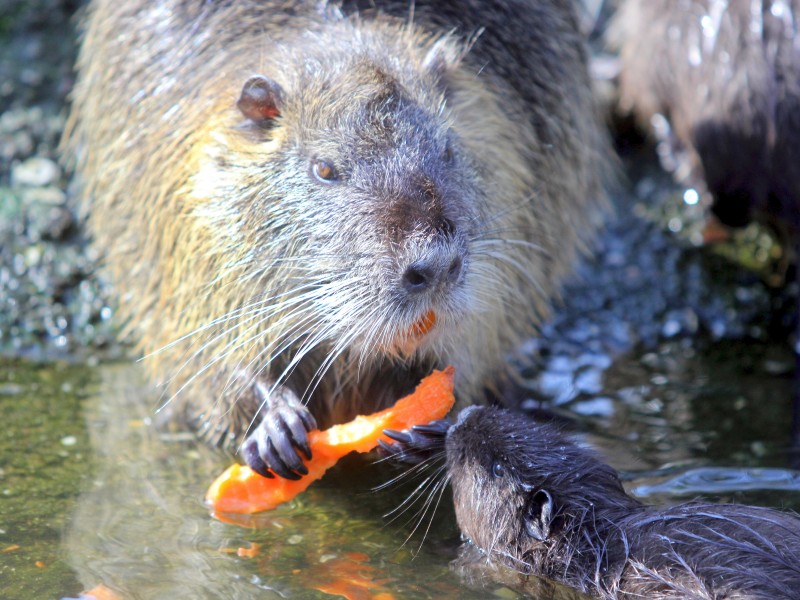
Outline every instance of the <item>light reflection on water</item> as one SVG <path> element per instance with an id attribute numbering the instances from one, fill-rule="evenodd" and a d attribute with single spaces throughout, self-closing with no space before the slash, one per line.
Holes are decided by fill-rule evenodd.
<path id="1" fill-rule="evenodd" d="M 633 494 L 643 498 L 659 494 L 676 497 L 701 494 L 714 494 L 718 495 L 746 491 L 776 490 L 781 491 L 800 492 L 800 472 L 785 469 L 771 468 L 742 468 L 707 467 L 688 470 L 676 476 L 667 478 L 660 482 L 648 485 L 639 485 L 631 490 Z"/>

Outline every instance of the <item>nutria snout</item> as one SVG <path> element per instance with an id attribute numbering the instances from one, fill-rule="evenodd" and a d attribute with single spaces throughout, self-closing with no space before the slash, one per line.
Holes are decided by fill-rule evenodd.
<path id="1" fill-rule="evenodd" d="M 389 453 L 409 461 L 421 461 L 443 451 L 459 527 L 467 542 L 480 549 L 486 561 L 511 568 L 522 574 L 549 578 L 600 598 L 737 598 L 746 599 L 800 598 L 800 518 L 796 514 L 746 505 L 693 502 L 667 507 L 647 506 L 626 493 L 615 470 L 597 458 L 591 450 L 578 445 L 552 424 L 536 422 L 510 411 L 493 407 L 470 407 L 461 412 L 456 423 L 440 422 L 407 432 L 392 432 L 398 444 L 384 447 Z M 524 577 L 517 582 L 525 588 Z"/>

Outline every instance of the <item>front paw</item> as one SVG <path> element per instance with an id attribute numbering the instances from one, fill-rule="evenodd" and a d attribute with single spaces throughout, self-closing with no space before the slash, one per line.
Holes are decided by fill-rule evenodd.
<path id="1" fill-rule="evenodd" d="M 449 420 L 436 420 L 424 425 L 416 425 L 411 428 L 402 431 L 390 430 L 384 430 L 384 434 L 395 442 L 389 443 L 379 439 L 380 451 L 384 456 L 406 464 L 420 464 L 443 452 L 446 435 L 452 424 Z"/>
<path id="2" fill-rule="evenodd" d="M 280 476 L 287 479 L 296 480 L 308 473 L 300 454 L 304 455 L 306 459 L 311 459 L 312 454 L 308 443 L 307 432 L 317 428 L 315 419 L 308 410 L 291 391 L 280 387 L 268 394 L 265 386 L 256 382 L 256 392 L 263 400 L 259 415 L 262 419 L 243 443 L 241 451 L 244 459 L 253 470 L 266 477 Z"/>

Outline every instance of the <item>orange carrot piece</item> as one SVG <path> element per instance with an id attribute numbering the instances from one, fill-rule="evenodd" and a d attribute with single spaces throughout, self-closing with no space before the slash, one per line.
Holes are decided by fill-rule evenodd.
<path id="1" fill-rule="evenodd" d="M 121 600 L 120 597 L 109 588 L 102 584 L 99 584 L 90 590 L 82 593 L 80 596 L 81 599 L 90 600 Z"/>
<path id="2" fill-rule="evenodd" d="M 242 557 L 247 557 L 252 558 L 256 557 L 260 554 L 261 548 L 261 544 L 257 543 L 251 543 L 250 548 L 240 547 L 236 550 L 237 556 Z"/>
<path id="3" fill-rule="evenodd" d="M 392 407 L 368 416 L 359 416 L 347 423 L 334 426 L 324 431 L 315 430 L 308 433 L 308 440 L 313 456 L 312 461 L 304 461 L 309 473 L 297 481 L 280 478 L 269 479 L 261 476 L 246 466 L 233 464 L 208 488 L 205 501 L 214 512 L 224 513 L 247 514 L 269 510 L 293 498 L 318 479 L 342 457 L 351 452 L 367 452 L 377 447 L 379 439 L 386 439 L 382 433 L 384 429 L 404 429 L 445 417 L 454 404 L 453 385 L 455 370 L 452 366 L 442 371 L 436 371 L 422 380 L 413 393 L 401 399 Z"/>

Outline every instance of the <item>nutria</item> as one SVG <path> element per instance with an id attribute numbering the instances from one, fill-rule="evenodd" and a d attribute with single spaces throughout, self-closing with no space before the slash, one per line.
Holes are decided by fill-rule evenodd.
<path id="1" fill-rule="evenodd" d="M 661 161 L 681 182 L 696 188 L 722 224 L 735 227 L 744 226 L 754 220 L 767 224 L 778 236 L 784 251 L 780 271 L 791 274 L 787 267 L 794 263 L 794 283 L 800 283 L 800 174 L 800 44 L 797 24 L 800 19 L 800 5 L 794 0 L 729 0 L 623 0 L 609 36 L 620 49 L 620 105 L 657 133 Z M 795 366 L 791 436 L 795 455 L 800 456 L 800 347 L 795 343 Z M 781 273 L 770 281 L 779 285 L 792 281 Z M 795 318 L 795 337 L 800 337 L 800 321 Z"/>
<path id="2" fill-rule="evenodd" d="M 89 5 L 66 144 L 87 202 L 89 230 L 121 295 L 119 311 L 146 357 L 144 362 L 166 387 L 166 411 L 187 420 L 206 440 L 241 453 L 257 471 L 295 478 L 305 470 L 299 454 L 309 455 L 305 431 L 376 410 L 404 395 L 435 366 L 456 365 L 460 398 L 474 403 L 489 390 L 501 390 L 507 353 L 534 330 L 578 252 L 589 244 L 602 200 L 602 174 L 610 152 L 590 90 L 585 53 L 571 2 L 504 0 L 476 3 L 433 0 L 343 3 L 270 1 L 190 2 L 183 0 L 117 2 L 98 0 Z"/>
<path id="3" fill-rule="evenodd" d="M 610 35 L 620 50 L 620 95 L 622 108 L 633 111 L 648 128 L 654 123 L 665 163 L 684 182 L 712 195 L 714 211 L 723 223 L 734 226 L 745 225 L 753 217 L 778 223 L 796 232 L 800 226 L 800 139 L 800 38 L 797 33 L 798 7 L 795 1 L 705 0 L 623 0 Z"/>
<path id="4" fill-rule="evenodd" d="M 615 470 L 597 458 L 591 451 L 576 444 L 553 423 L 537 422 L 502 408 L 473 406 L 463 410 L 454 426 L 444 420 L 409 432 L 390 432 L 401 443 L 383 447 L 390 453 L 414 463 L 445 454 L 446 476 L 451 483 L 457 521 L 465 539 L 481 551 L 485 561 L 510 567 L 520 573 L 517 584 L 525 590 L 527 576 L 547 577 L 599 598 L 800 599 L 800 515 L 747 505 L 693 502 L 667 507 L 648 506 L 626 493 Z"/>

